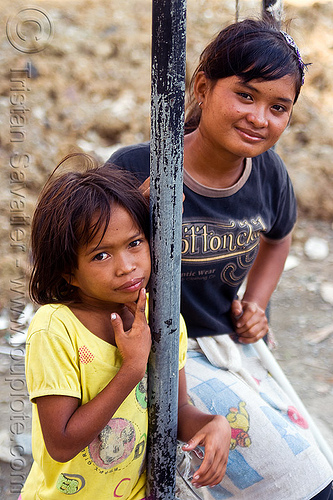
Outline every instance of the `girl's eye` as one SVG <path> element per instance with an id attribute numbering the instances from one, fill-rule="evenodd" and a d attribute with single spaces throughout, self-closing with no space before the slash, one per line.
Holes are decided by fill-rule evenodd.
<path id="1" fill-rule="evenodd" d="M 281 113 L 287 111 L 285 107 L 281 105 L 277 104 L 278 105 L 274 105 L 273 108 L 274 110 L 279 112 Z"/>
<path id="2" fill-rule="evenodd" d="M 243 92 L 239 92 L 238 95 L 244 99 L 250 101 L 252 101 L 252 98 L 250 94 Z"/>
<path id="3" fill-rule="evenodd" d="M 94 256 L 93 260 L 97 261 L 101 261 L 105 260 L 108 256 L 109 255 L 105 252 L 102 252 L 100 253 L 95 256 Z"/>
<path id="4" fill-rule="evenodd" d="M 133 241 L 129 244 L 130 249 L 131 248 L 134 248 L 138 246 L 142 243 L 142 239 L 137 239 Z"/>

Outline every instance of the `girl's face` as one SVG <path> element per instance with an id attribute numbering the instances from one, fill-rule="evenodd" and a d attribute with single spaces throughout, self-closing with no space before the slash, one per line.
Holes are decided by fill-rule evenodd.
<path id="1" fill-rule="evenodd" d="M 116 204 L 112 211 L 111 218 L 105 234 L 100 242 L 101 232 L 96 235 L 93 240 L 86 245 L 79 248 L 78 257 L 78 268 L 73 271 L 70 283 L 79 289 L 79 295 L 83 304 L 106 308 L 116 305 L 137 300 L 140 289 L 147 286 L 151 270 L 151 264 L 149 244 L 143 232 L 139 229 L 126 209 Z"/>
<path id="2" fill-rule="evenodd" d="M 291 115 L 295 93 L 295 86 L 294 77 L 287 75 L 280 79 L 271 81 L 255 80 L 245 83 L 237 75 L 218 80 L 213 87 L 202 72 L 196 77 L 195 92 L 197 100 L 202 102 L 201 108 L 202 112 L 198 130 L 204 140 L 208 141 L 210 147 L 216 148 L 230 160 L 237 158 L 252 157 L 259 155 L 274 145 L 288 124 Z"/>

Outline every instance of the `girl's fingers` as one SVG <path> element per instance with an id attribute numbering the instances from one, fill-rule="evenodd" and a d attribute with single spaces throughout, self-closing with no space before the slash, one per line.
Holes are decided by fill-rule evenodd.
<path id="1" fill-rule="evenodd" d="M 224 467 L 223 461 L 224 463 L 223 457 L 219 457 L 220 453 L 213 451 L 209 452 L 206 446 L 204 457 L 202 463 L 199 468 L 195 473 L 193 477 L 192 484 L 197 487 L 210 485 L 217 484 L 221 481 L 225 473 L 226 463 Z M 196 436 L 190 440 L 181 448 L 185 451 L 191 451 L 197 447 L 201 442 L 201 436 Z"/>
<path id="2" fill-rule="evenodd" d="M 145 324 L 147 324 L 145 313 L 146 301 L 146 291 L 143 287 L 139 293 L 139 295 L 137 303 L 127 303 L 126 305 L 131 311 L 134 315 L 134 319 L 133 324 L 131 330 L 132 330 L 136 323 L 144 321 Z M 111 321 L 113 329 L 114 329 L 115 335 L 124 334 L 123 323 L 121 317 L 116 313 L 111 313 Z"/>
<path id="3" fill-rule="evenodd" d="M 146 306 L 146 291 L 144 288 L 140 290 L 138 299 L 136 305 L 136 309 L 134 315 L 134 319 L 132 327 L 132 329 L 136 326 L 142 327 L 147 325 L 147 320 L 145 312 Z"/>
<path id="4" fill-rule="evenodd" d="M 197 446 L 204 446 L 205 450 L 202 462 L 198 470 L 194 473 L 192 483 L 195 487 L 206 486 L 212 486 L 218 484 L 225 475 L 229 452 L 231 433 L 230 425 L 226 418 L 217 414 L 212 420 L 208 423 L 183 446 L 183 451 L 191 451 Z"/>
<path id="5" fill-rule="evenodd" d="M 200 467 L 195 473 L 193 477 L 192 484 L 198 487 L 203 486 L 213 486 L 219 484 L 222 480 L 225 474 L 226 470 L 227 461 L 222 458 L 216 457 L 212 457 L 207 461 L 204 460 Z"/>
<path id="6" fill-rule="evenodd" d="M 253 303 L 245 303 L 244 313 L 240 319 L 235 322 L 235 330 L 238 336 L 240 341 L 244 340 L 244 343 L 250 343 L 255 341 L 263 337 L 267 333 L 268 329 L 268 323 L 266 315 L 264 310 L 260 308 L 257 304 Z"/>
<path id="7" fill-rule="evenodd" d="M 253 318 L 257 316 L 262 316 L 262 310 L 254 303 L 243 303 L 242 314 L 236 320 L 235 325 L 237 328 L 241 328 L 250 323 Z"/>
<path id="8" fill-rule="evenodd" d="M 111 323 L 114 333 L 115 344 L 120 350 L 122 343 L 121 339 L 123 338 L 125 334 L 123 326 L 123 322 L 120 316 L 116 313 L 111 313 Z"/>
<path id="9" fill-rule="evenodd" d="M 231 306 L 231 311 L 234 318 L 234 321 L 236 321 L 242 316 L 243 312 L 242 304 L 241 304 L 240 300 L 235 299 L 232 303 Z"/>
<path id="10" fill-rule="evenodd" d="M 139 293 L 139 295 L 136 306 L 136 312 L 139 312 L 139 314 L 145 314 L 146 302 L 146 289 L 144 288 L 142 288 Z"/>
<path id="11" fill-rule="evenodd" d="M 125 304 L 127 308 L 131 311 L 135 317 L 138 311 L 138 315 L 144 315 L 145 317 L 146 299 L 146 289 L 142 288 L 139 293 L 138 299 L 137 302 L 133 302 L 127 303 Z"/>
<path id="12" fill-rule="evenodd" d="M 268 323 L 265 316 L 265 318 L 261 318 L 254 324 L 249 325 L 248 328 L 244 327 L 244 329 L 237 329 L 236 332 L 239 337 L 239 341 L 241 339 L 248 342 L 253 342 L 258 340 L 267 334 L 269 328 Z"/>
<path id="13" fill-rule="evenodd" d="M 141 185 L 139 188 L 139 189 L 144 197 L 147 199 L 149 199 L 150 193 L 150 177 L 148 177 Z"/>
<path id="14" fill-rule="evenodd" d="M 188 442 L 183 445 L 182 449 L 185 451 L 191 451 L 197 447 L 200 443 L 201 440 L 198 440 L 194 438 L 190 439 Z"/>
<path id="15" fill-rule="evenodd" d="M 117 313 L 112 313 L 111 316 L 111 321 L 112 325 L 115 335 L 118 333 L 119 334 L 124 333 L 123 327 L 123 323 L 121 318 L 120 317 Z"/>
<path id="16" fill-rule="evenodd" d="M 263 329 L 265 325 L 265 321 L 264 321 L 260 318 L 259 317 L 257 322 L 255 319 L 248 324 L 246 325 L 242 328 L 237 329 L 237 333 L 242 336 L 245 337 L 251 337 L 255 336 L 260 333 Z"/>

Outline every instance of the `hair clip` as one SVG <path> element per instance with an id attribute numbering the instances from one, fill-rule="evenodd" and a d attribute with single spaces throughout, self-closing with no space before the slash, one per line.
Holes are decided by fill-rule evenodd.
<path id="1" fill-rule="evenodd" d="M 301 85 L 305 84 L 304 83 L 305 77 L 305 72 L 306 66 L 302 59 L 299 49 L 294 40 L 290 35 L 285 32 L 281 30 L 280 32 L 283 36 L 287 43 L 294 51 L 295 52 L 298 59 L 299 67 L 301 71 L 302 76 Z"/>

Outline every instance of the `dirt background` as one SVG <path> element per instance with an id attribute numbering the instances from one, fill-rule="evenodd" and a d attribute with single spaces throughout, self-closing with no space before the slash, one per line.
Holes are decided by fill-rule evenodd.
<path id="1" fill-rule="evenodd" d="M 15 336 L 14 330 L 24 330 L 25 322 L 19 314 L 28 303 L 26 288 L 29 230 L 29 222 L 38 192 L 56 163 L 68 152 L 78 149 L 94 153 L 104 162 L 118 146 L 149 139 L 151 22 L 151 2 L 147 0 L 70 0 L 34 0 L 31 12 L 26 2 L 0 0 L 2 15 L 0 21 L 0 319 L 0 498 L 17 499 L 20 481 L 30 464 L 30 409 L 23 384 L 23 364 L 20 350 L 13 347 L 25 338 Z M 333 337 L 332 333 L 333 315 L 333 163 L 333 6 L 332 2 L 293 1 L 284 3 L 284 18 L 292 21 L 289 30 L 300 47 L 305 62 L 311 62 L 302 93 L 294 111 L 291 124 L 279 142 L 277 150 L 288 166 L 299 204 L 299 219 L 295 230 L 290 258 L 270 305 L 271 326 L 278 343 L 275 355 L 327 441 L 333 448 Z M 235 1 L 187 0 L 187 68 L 189 76 L 196 65 L 200 51 L 221 27 L 235 20 Z M 240 1 L 240 17 L 260 15 L 261 2 Z M 35 35 L 36 53 L 27 53 L 26 49 Z M 38 25 L 21 21 L 41 21 L 42 32 L 38 32 Z M 21 39 L 13 28 L 20 22 Z M 315 340 L 319 332 L 323 338 L 319 343 Z"/>

